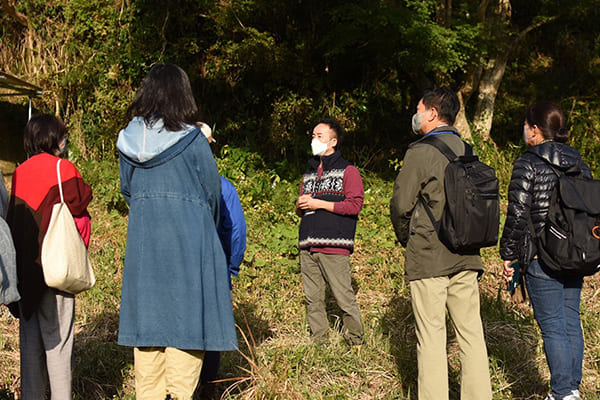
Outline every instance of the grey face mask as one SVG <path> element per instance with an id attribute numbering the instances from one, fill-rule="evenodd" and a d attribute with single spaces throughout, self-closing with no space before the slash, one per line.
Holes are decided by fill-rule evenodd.
<path id="1" fill-rule="evenodd" d="M 527 129 L 524 125 L 523 130 L 523 140 L 526 145 L 528 144 L 528 141 L 534 136 L 528 136 L 527 133 Z"/>
<path id="2" fill-rule="evenodd" d="M 412 130 L 415 135 L 419 135 L 421 134 L 420 130 L 422 126 L 423 125 L 421 120 L 422 120 L 423 115 L 428 111 L 424 111 L 423 113 L 415 113 L 412 118 Z"/>

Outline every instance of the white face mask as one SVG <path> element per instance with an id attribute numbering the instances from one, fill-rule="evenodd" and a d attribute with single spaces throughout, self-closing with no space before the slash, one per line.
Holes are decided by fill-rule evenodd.
<path id="1" fill-rule="evenodd" d="M 415 135 L 419 135 L 421 134 L 420 130 L 423 124 L 422 119 L 425 113 L 429 111 L 430 110 L 427 110 L 421 113 L 415 113 L 412 118 L 412 130 Z"/>
<path id="2" fill-rule="evenodd" d="M 534 137 L 532 136 L 528 136 L 527 133 L 527 128 L 525 125 L 523 128 L 523 140 L 525 144 L 528 144 L 528 141 L 532 139 Z"/>
<path id="3" fill-rule="evenodd" d="M 313 155 L 317 156 L 321 156 L 327 151 L 329 142 L 325 143 L 321 142 L 318 138 L 314 138 L 311 143 L 311 147 Z"/>

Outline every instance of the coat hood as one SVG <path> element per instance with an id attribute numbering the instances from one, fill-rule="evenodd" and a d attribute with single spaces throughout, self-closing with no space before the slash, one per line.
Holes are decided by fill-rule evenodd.
<path id="1" fill-rule="evenodd" d="M 189 125 L 185 125 L 184 129 L 177 131 L 168 131 L 164 127 L 161 119 L 150 125 L 146 124 L 143 117 L 134 117 L 124 129 L 119 132 L 117 143 L 117 147 L 120 152 L 131 159 L 142 163 L 152 159 L 171 147 L 193 130 L 195 126 Z"/>
<path id="2" fill-rule="evenodd" d="M 552 141 L 548 142 L 542 143 L 531 148 L 528 151 L 544 159 L 561 171 L 566 171 L 574 167 L 581 167 L 581 155 L 577 150 L 566 144 Z"/>

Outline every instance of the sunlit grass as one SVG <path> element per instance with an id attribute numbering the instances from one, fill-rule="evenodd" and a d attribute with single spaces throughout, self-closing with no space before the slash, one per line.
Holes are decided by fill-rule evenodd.
<path id="1" fill-rule="evenodd" d="M 246 171 L 242 168 L 228 169 L 225 161 L 218 161 L 223 172 L 238 184 L 248 223 L 248 249 L 239 276 L 233 280 L 233 297 L 240 351 L 223 354 L 217 393 L 227 399 L 416 399 L 416 340 L 408 285 L 403 276 L 403 251 L 395 242 L 389 219 L 388 206 L 393 183 L 364 173 L 366 196 L 358 227 L 356 251 L 352 257 L 352 276 L 365 327 L 365 345 L 349 348 L 339 332 L 340 311 L 331 298 L 327 304 L 332 327 L 326 345 L 314 345 L 309 341 L 296 245 L 298 220 L 293 211 L 298 182 L 289 182 L 276 178 L 270 171 Z M 93 234 L 90 248 L 97 275 L 97 287 L 77 297 L 77 306 L 74 392 L 77 399 L 134 399 L 134 390 L 131 349 L 116 345 L 121 280 L 127 222 L 112 194 L 106 194 L 106 187 L 92 204 Z M 488 347 L 495 400 L 542 398 L 548 392 L 548 375 L 539 332 L 528 306 L 510 304 L 506 293 L 500 286 L 501 264 L 496 247 L 482 251 L 487 270 L 481 279 L 482 314 Z M 582 316 L 586 345 L 582 393 L 585 399 L 600 399 L 600 278 L 586 279 L 582 296 Z M 0 316 L 0 399 L 18 398 L 19 377 L 18 324 L 3 307 Z M 453 331 L 448 328 L 448 341 L 451 399 L 459 399 L 459 368 L 458 349 Z M 104 171 L 106 181 L 117 179 L 116 170 Z M 105 194 L 113 206 L 107 208 L 102 200 Z M 97 179 L 94 186 L 102 185 L 102 179 Z"/>

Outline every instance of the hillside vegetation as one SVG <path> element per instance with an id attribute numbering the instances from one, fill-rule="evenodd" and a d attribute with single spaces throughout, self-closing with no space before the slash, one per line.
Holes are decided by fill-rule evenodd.
<path id="1" fill-rule="evenodd" d="M 239 277 L 232 284 L 240 351 L 224 355 L 218 389 L 225 399 L 415 399 L 417 370 L 414 325 L 407 282 L 403 276 L 403 249 L 395 243 L 388 208 L 394 178 L 411 137 L 410 120 L 423 88 L 446 84 L 459 94 L 462 106 L 458 123 L 483 160 L 497 168 L 504 208 L 513 160 L 524 151 L 521 139 L 524 107 L 539 100 L 555 101 L 564 109 L 572 135 L 571 144 L 580 151 L 596 177 L 600 178 L 600 12 L 597 0 L 488 0 L 455 2 L 448 0 L 277 0 L 222 0 L 1 0 L 0 5 L 0 64 L 3 70 L 44 88 L 44 95 L 33 99 L 34 111 L 54 113 L 65 119 L 70 131 L 70 157 L 94 189 L 91 254 L 97 272 L 97 286 L 77 297 L 75 388 L 76 399 L 133 399 L 132 350 L 116 345 L 128 209 L 120 194 L 115 144 L 117 133 L 126 123 L 126 109 L 145 74 L 153 63 L 177 63 L 188 72 L 200 110 L 199 118 L 215 128 L 219 168 L 239 189 L 248 225 L 248 247 Z M 361 347 L 347 347 L 337 329 L 340 315 L 334 301 L 327 304 L 333 328 L 326 346 L 314 346 L 309 342 L 298 262 L 297 233 L 299 220 L 293 209 L 309 150 L 308 130 L 323 115 L 340 119 L 348 134 L 342 150 L 345 158 L 357 165 L 365 182 L 365 205 L 360 216 L 352 274 L 366 330 L 366 344 Z M 491 247 L 482 252 L 487 271 L 481 279 L 482 309 L 495 399 L 536 399 L 548 393 L 548 376 L 539 333 L 529 306 L 511 304 L 501 284 L 499 250 Z M 600 277 L 585 279 L 581 308 L 586 342 L 582 393 L 585 399 L 600 400 Z M 7 176 L 24 157 L 19 145 L 26 120 L 26 98 L 3 97 L 0 106 L 0 168 Z M 0 400 L 19 398 L 18 322 L 0 306 Z M 451 399 L 459 398 L 459 364 L 454 333 L 448 329 Z"/>

